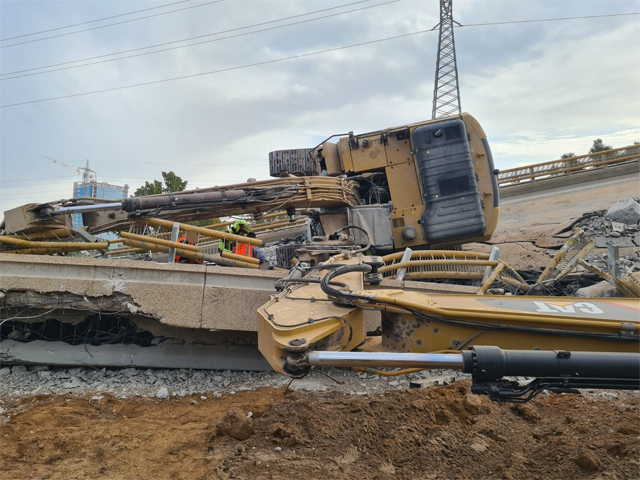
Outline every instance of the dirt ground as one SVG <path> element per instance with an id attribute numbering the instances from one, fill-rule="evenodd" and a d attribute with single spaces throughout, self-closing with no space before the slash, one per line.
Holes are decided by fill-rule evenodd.
<path id="1" fill-rule="evenodd" d="M 0 479 L 49 479 L 345 479 L 640 479 L 640 394 L 620 391 L 603 396 L 588 393 L 582 396 L 543 394 L 526 405 L 500 404 L 470 393 L 468 380 L 451 386 L 417 390 L 389 391 L 383 394 L 352 394 L 264 388 L 216 397 L 206 394 L 163 400 L 145 398 L 117 399 L 109 394 L 13 397 L 2 403 L 4 424 L 0 424 Z M 636 178 L 608 180 L 595 186 L 572 186 L 572 195 L 551 191 L 503 199 L 500 226 L 491 243 L 465 246 L 469 250 L 489 251 L 493 243 L 501 246 L 501 257 L 517 269 L 541 269 L 565 240 L 551 237 L 562 225 L 589 211 L 605 209 L 617 201 L 640 194 Z"/>
<path id="2" fill-rule="evenodd" d="M 640 477 L 640 396 L 619 391 L 614 399 L 590 395 L 584 396 L 543 394 L 526 405 L 501 404 L 470 393 L 468 380 L 448 386 L 367 396 L 260 389 L 204 400 L 199 396 L 165 401 L 144 399 L 116 400 L 106 395 L 81 397 L 45 396 L 22 398 L 6 409 L 12 419 L 0 427 L 2 459 L 0 470 L 2 479 L 73 479 L 80 478 L 129 479 L 288 479 L 413 478 L 436 479 L 454 478 L 521 479 L 631 479 Z"/>

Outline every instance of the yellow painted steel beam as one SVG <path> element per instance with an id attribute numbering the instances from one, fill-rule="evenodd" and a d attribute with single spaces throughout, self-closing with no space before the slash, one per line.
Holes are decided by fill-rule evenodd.
<path id="1" fill-rule="evenodd" d="M 487 280 L 486 280 L 477 294 L 480 295 L 484 295 L 489 288 L 496 279 L 506 264 L 501 263 L 496 266 L 491 274 Z"/>
<path id="2" fill-rule="evenodd" d="M 259 269 L 258 265 L 254 264 L 221 257 L 220 255 L 213 255 L 176 248 L 176 255 L 187 258 L 196 260 L 213 262 L 222 265 L 233 267 L 247 268 L 254 269 Z M 124 244 L 129 246 L 157 252 L 169 253 L 170 248 L 156 244 L 142 242 L 126 238 Z"/>
<path id="3" fill-rule="evenodd" d="M 484 272 L 464 272 L 442 271 L 423 271 L 421 272 L 407 272 L 404 277 L 404 280 L 413 280 L 436 279 L 452 279 L 475 280 L 481 280 L 484 276 Z"/>
<path id="4" fill-rule="evenodd" d="M 351 350 L 350 339 L 357 338 L 360 342 L 364 337 L 364 325 L 359 321 L 365 309 L 378 309 L 383 316 L 383 335 L 379 350 L 425 353 L 442 350 L 457 350 L 473 345 L 495 345 L 501 348 L 524 349 L 637 352 L 640 344 L 640 301 L 636 299 L 526 296 L 485 296 L 450 294 L 435 295 L 403 290 L 363 290 L 361 272 L 349 272 L 335 278 L 349 287 L 342 289 L 353 292 L 350 306 L 322 300 L 330 300 L 320 285 L 311 283 L 287 287 L 259 309 L 258 341 L 260 351 L 276 371 L 295 374 L 300 355 L 320 344 L 323 350 Z M 499 263 L 496 269 L 502 267 L 502 272 L 494 272 L 493 280 L 509 273 L 507 264 Z M 338 263 L 357 264 L 363 261 L 362 257 L 354 257 Z M 448 275 L 452 272 L 417 272 L 417 275 Z M 453 272 L 462 275 L 478 275 L 479 280 L 485 273 Z M 338 259 L 332 259 L 325 263 L 336 263 Z"/>
<path id="5" fill-rule="evenodd" d="M 265 215 L 255 219 L 255 214 L 253 219 L 248 221 L 258 221 L 271 218 L 285 216 L 288 214 L 283 211 L 281 212 L 277 212 Z M 232 219 L 232 221 L 222 222 L 217 224 L 205 226 L 204 228 L 211 229 L 221 228 L 232 225 L 237 221 Z M 258 227 L 263 225 L 259 224 L 252 228 L 252 230 L 255 231 L 257 226 Z"/>
<path id="6" fill-rule="evenodd" d="M 269 229 L 290 226 L 299 225 L 305 223 L 307 219 L 303 219 L 295 220 L 294 222 L 286 221 L 273 222 L 262 224 L 257 225 L 252 227 L 252 231 L 256 232 Z"/>
<path id="7" fill-rule="evenodd" d="M 83 243 L 81 242 L 45 242 L 24 240 L 8 236 L 0 236 L 0 244 L 8 244 L 27 247 L 28 248 L 39 248 L 43 249 L 70 248 L 81 250 L 106 249 L 108 248 L 108 242 Z"/>
<path id="8" fill-rule="evenodd" d="M 222 257 L 240 261 L 248 263 L 257 264 L 257 266 L 260 262 L 260 260 L 256 258 L 239 255 L 224 251 L 220 253 Z"/>
<path id="9" fill-rule="evenodd" d="M 28 234 L 21 233 L 16 235 L 15 238 L 27 240 L 36 240 L 58 238 L 64 238 L 70 236 L 72 236 L 76 233 L 72 230 L 67 228 L 60 228 L 62 229 L 57 229 L 39 232 Z M 84 226 L 83 229 L 87 229 Z"/>
<path id="10" fill-rule="evenodd" d="M 139 248 L 122 248 L 120 249 L 110 250 L 104 254 L 111 256 L 110 255 L 124 254 L 127 253 L 139 252 L 146 251 L 146 250 Z"/>
<path id="11" fill-rule="evenodd" d="M 120 236 L 124 239 L 128 239 L 135 240 L 142 242 L 151 243 L 172 248 L 178 248 L 182 250 L 185 250 L 197 252 L 198 251 L 198 247 L 194 245 L 185 244 L 168 240 L 164 240 L 153 237 L 146 236 L 128 233 L 129 232 L 120 232 Z"/>
<path id="12" fill-rule="evenodd" d="M 251 238 L 217 231 L 201 227 L 180 223 L 179 225 L 181 230 L 186 231 L 191 231 L 196 232 L 202 235 L 219 239 L 223 239 L 235 242 L 249 244 L 257 246 L 262 246 L 262 240 L 255 238 Z M 171 229 L 176 222 L 154 218 L 150 218 L 146 219 L 136 219 L 135 222 L 142 224 L 147 224 L 156 226 L 160 226 Z"/>
<path id="13" fill-rule="evenodd" d="M 595 313 L 590 317 L 587 311 L 579 317 L 566 315 L 560 315 L 562 311 L 548 306 L 548 312 L 537 310 L 519 310 L 517 306 L 510 310 L 507 305 L 520 301 L 520 297 L 512 297 L 500 298 L 505 306 L 501 308 L 488 307 L 479 302 L 476 296 L 446 295 L 415 295 L 415 292 L 394 292 L 393 296 L 389 295 L 390 290 L 377 292 L 370 290 L 355 293 L 355 295 L 366 295 L 369 299 L 379 300 L 388 304 L 420 311 L 427 314 L 440 317 L 458 319 L 462 317 L 467 320 L 495 323 L 502 322 L 511 322 L 521 324 L 528 324 L 542 328 L 583 328 L 587 331 L 595 329 L 602 329 L 611 333 L 619 334 L 622 330 L 623 320 L 613 320 L 608 318 L 598 319 Z M 558 302 L 569 305 L 580 304 L 579 309 L 596 311 L 601 309 L 595 305 L 595 302 L 603 299 L 562 297 L 560 301 L 553 297 L 538 297 L 526 296 L 523 301 L 530 302 L 532 306 L 537 302 L 542 304 Z M 615 301 L 631 311 L 640 312 L 640 302 L 631 299 L 621 298 Z M 640 321 L 637 316 L 633 328 L 634 334 L 640 334 Z"/>
<path id="14" fill-rule="evenodd" d="M 33 247 L 30 248 L 3 251 L 0 253 L 7 254 L 23 254 L 46 255 L 64 253 L 81 251 L 90 250 L 94 249 L 88 249 L 84 247 L 78 248 L 65 247 L 57 248 L 45 248 Z"/>

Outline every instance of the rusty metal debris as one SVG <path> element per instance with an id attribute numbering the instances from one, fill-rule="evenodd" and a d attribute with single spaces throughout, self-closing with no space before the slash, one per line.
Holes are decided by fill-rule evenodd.
<path id="1" fill-rule="evenodd" d="M 579 260 L 585 258 L 588 253 L 594 248 L 595 244 L 591 238 L 581 229 L 576 229 L 574 233 L 565 243 L 542 273 L 536 282 L 536 286 L 542 286 L 556 282 L 565 276 L 577 266 Z"/>

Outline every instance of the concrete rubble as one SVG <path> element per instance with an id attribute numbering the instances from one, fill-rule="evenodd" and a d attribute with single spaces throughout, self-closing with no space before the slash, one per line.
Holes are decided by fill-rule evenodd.
<path id="1" fill-rule="evenodd" d="M 605 218 L 614 222 L 620 222 L 627 225 L 637 225 L 640 221 L 640 204 L 634 199 L 628 199 L 628 200 L 619 202 L 610 207 L 605 214 Z"/>
<path id="2" fill-rule="evenodd" d="M 366 395 L 409 388 L 410 383 L 444 375 L 457 379 L 470 377 L 457 371 L 445 370 L 433 370 L 395 377 L 367 374 L 338 369 L 316 370 L 304 378 L 295 380 L 273 372 L 242 372 L 203 370 L 193 370 L 137 369 L 133 368 L 117 369 L 70 368 L 52 369 L 45 366 L 17 366 L 0 368 L 0 399 L 32 395 L 48 394 L 61 395 L 71 393 L 79 395 L 109 395 L 119 398 L 145 397 L 149 398 L 168 399 L 172 397 L 183 397 L 197 394 L 211 398 L 259 388 L 278 388 L 289 385 L 289 389 L 302 391 L 335 392 L 354 395 Z"/>
<path id="3" fill-rule="evenodd" d="M 633 199 L 614 204 L 610 209 L 586 213 L 566 227 L 556 233 L 556 237 L 568 236 L 575 228 L 580 228 L 593 238 L 597 248 L 607 248 L 607 241 L 614 241 L 619 248 L 640 246 L 640 213 L 636 214 L 640 209 L 640 205 Z"/>
<path id="4" fill-rule="evenodd" d="M 606 281 L 602 281 L 592 285 L 585 287 L 581 288 L 576 291 L 576 296 L 581 297 L 619 297 L 623 296 L 617 288 Z"/>
<path id="5" fill-rule="evenodd" d="M 621 249 L 618 266 L 623 270 L 640 271 L 640 242 L 640 204 L 632 198 L 625 201 L 620 201 L 613 205 L 607 210 L 602 210 L 586 213 L 563 228 L 553 236 L 563 238 L 570 236 L 578 228 L 583 230 L 594 242 L 596 249 L 607 249 L 610 243 Z M 599 253 L 595 250 L 586 259 L 589 264 L 603 271 L 609 270 L 607 253 Z M 593 285 L 588 288 L 591 294 L 585 295 L 584 288 L 582 293 L 577 293 L 578 296 L 610 296 L 604 286 L 599 287 Z"/>

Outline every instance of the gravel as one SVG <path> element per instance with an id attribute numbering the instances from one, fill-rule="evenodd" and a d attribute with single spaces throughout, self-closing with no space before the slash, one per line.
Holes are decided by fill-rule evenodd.
<path id="1" fill-rule="evenodd" d="M 457 371 L 434 370 L 396 377 L 357 373 L 348 370 L 336 369 L 314 370 L 306 377 L 294 380 L 274 372 L 237 372 L 227 371 L 140 369 L 51 368 L 39 366 L 21 366 L 5 367 L 0 370 L 0 398 L 45 394 L 63 395 L 71 393 L 82 395 L 110 394 L 117 398 L 143 397 L 164 399 L 194 395 L 210 398 L 258 388 L 278 388 L 288 385 L 291 390 L 326 392 L 331 391 L 354 395 L 365 395 L 409 388 L 409 382 L 433 376 L 452 375 L 456 378 L 468 378 L 468 376 Z"/>
<path id="2" fill-rule="evenodd" d="M 62 368 L 50 369 L 40 366 L 14 368 L 3 367 L 0 371 L 0 414 L 4 405 L 18 398 L 35 395 L 75 395 L 99 399 L 106 395 L 120 399 L 143 397 L 165 400 L 175 397 L 195 396 L 203 401 L 258 388 L 277 388 L 286 387 L 292 390 L 311 392 L 334 392 L 345 395 L 369 396 L 395 390 L 405 390 L 410 388 L 409 384 L 433 377 L 451 376 L 456 381 L 471 377 L 454 370 L 433 370 L 395 377 L 358 373 L 348 370 L 330 368 L 313 371 L 303 379 L 294 379 L 272 372 L 242 372 L 193 370 L 127 369 Z M 640 394 L 640 392 L 624 392 L 593 390 L 582 390 L 582 394 L 599 397 L 604 401 L 623 401 L 626 396 Z M 518 376 L 515 380 L 526 380 Z"/>

